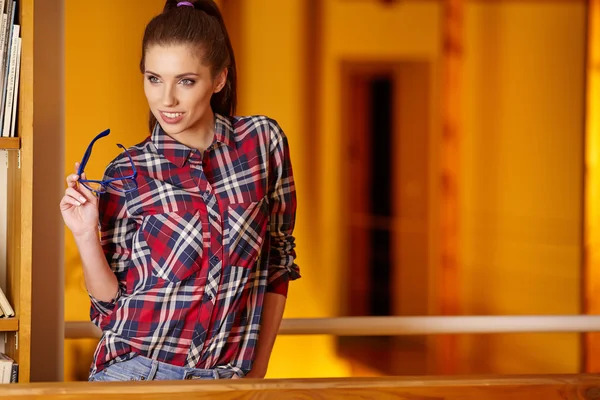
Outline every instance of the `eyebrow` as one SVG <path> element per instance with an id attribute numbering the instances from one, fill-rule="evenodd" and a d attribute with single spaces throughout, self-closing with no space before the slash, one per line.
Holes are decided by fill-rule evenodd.
<path id="1" fill-rule="evenodd" d="M 198 77 L 199 75 L 199 74 L 191 72 L 186 72 L 188 73 L 179 74 L 174 77 L 177 78 L 177 79 L 189 76 L 194 76 Z M 159 78 L 161 78 L 162 77 L 158 74 L 149 70 L 146 70 L 145 73 L 153 75 Z"/>

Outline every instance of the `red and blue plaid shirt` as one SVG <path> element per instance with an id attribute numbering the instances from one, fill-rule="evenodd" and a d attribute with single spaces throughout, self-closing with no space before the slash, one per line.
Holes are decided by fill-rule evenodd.
<path id="1" fill-rule="evenodd" d="M 215 137 L 210 147 L 203 152 L 187 147 L 165 134 L 159 125 L 145 141 L 128 149 L 138 172 L 136 191 L 124 193 L 110 189 L 99 198 L 101 242 L 108 262 L 118 279 L 119 291 L 113 302 L 103 302 L 91 297 L 91 320 L 102 329 L 103 335 L 97 347 L 90 373 L 98 372 L 114 362 L 126 360 L 137 354 L 173 365 L 196 368 L 226 368 L 242 376 L 251 369 L 259 332 L 264 295 L 271 292 L 287 295 L 288 282 L 300 277 L 295 260 L 295 241 L 292 235 L 295 221 L 296 203 L 295 187 L 286 136 L 274 120 L 261 116 L 227 118 L 215 114 Z M 132 174 L 129 158 L 122 153 L 106 168 L 105 179 Z"/>

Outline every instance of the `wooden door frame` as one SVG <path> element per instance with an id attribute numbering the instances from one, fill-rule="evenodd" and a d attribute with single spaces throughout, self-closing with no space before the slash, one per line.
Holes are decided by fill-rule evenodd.
<path id="1" fill-rule="evenodd" d="M 341 115 L 341 146 L 348 145 L 348 139 L 351 126 L 356 123 L 348 116 L 352 109 L 352 77 L 356 75 L 371 76 L 383 75 L 392 76 L 395 82 L 403 81 L 410 82 L 409 76 L 418 70 L 426 76 L 426 111 L 425 126 L 427 148 L 424 152 L 428 158 L 435 157 L 438 151 L 434 149 L 437 144 L 436 132 L 433 121 L 437 121 L 433 114 L 437 108 L 434 104 L 435 98 L 433 88 L 436 81 L 434 64 L 431 60 L 417 59 L 350 60 L 340 61 Z M 435 261 L 435 252 L 431 250 L 440 246 L 434 242 L 440 239 L 433 232 L 431 228 L 433 219 L 439 214 L 434 208 L 439 207 L 439 199 L 433 198 L 440 193 L 429 189 L 439 182 L 439 175 L 429 171 L 437 168 L 440 162 L 426 162 L 428 169 L 425 173 L 427 190 L 427 221 L 424 225 L 425 233 L 427 240 L 427 276 L 434 277 L 439 274 L 431 271 L 433 265 L 439 265 Z M 348 266 L 345 275 L 348 279 L 366 280 L 359 271 L 352 271 L 349 252 L 350 244 L 350 233 L 346 222 L 350 215 L 350 205 L 348 201 L 341 203 L 339 210 L 341 216 L 339 228 L 341 244 L 344 253 L 340 255 L 342 265 Z M 340 179 L 342 183 L 340 187 L 345 191 L 341 198 L 346 199 L 351 195 L 350 189 L 346 183 L 350 177 L 349 158 L 344 156 L 342 162 Z M 350 297 L 349 286 L 347 282 L 341 282 L 341 295 L 343 299 L 340 310 L 340 315 L 349 315 L 347 307 Z M 440 308 L 439 304 L 431 304 L 431 299 L 435 297 L 425 294 L 427 308 L 430 313 Z M 399 95 L 393 109 L 394 114 L 401 115 L 403 105 L 400 100 L 403 96 Z M 397 133 L 403 124 L 395 121 L 392 128 L 395 132 L 392 136 L 392 143 L 400 139 Z M 428 293 L 439 291 L 436 280 L 430 279 L 428 283 Z M 400 160 L 396 157 L 392 161 L 393 174 L 399 173 L 400 165 Z M 398 212 L 400 198 L 397 194 L 392 207 Z M 392 233 L 391 242 L 393 247 L 398 240 L 398 233 Z M 392 256 L 394 260 L 398 261 L 398 254 L 394 254 L 394 248 L 392 247 Z M 428 337 L 427 342 L 433 344 L 434 337 Z M 343 149 L 341 153 L 347 155 L 350 149 Z M 430 350 L 436 347 L 427 345 Z M 429 361 L 435 359 L 428 355 Z M 437 182 L 432 183 L 432 178 Z"/>
<path id="2" fill-rule="evenodd" d="M 584 314 L 600 314 L 600 249 L 600 158 L 600 113 L 592 111 L 600 108 L 600 0 L 588 0 L 587 17 L 586 88 L 585 134 L 584 143 L 584 201 L 583 208 L 582 269 L 581 280 L 582 291 L 581 301 Z M 592 373 L 600 372 L 600 333 L 586 333 L 582 335 L 581 370 Z"/>

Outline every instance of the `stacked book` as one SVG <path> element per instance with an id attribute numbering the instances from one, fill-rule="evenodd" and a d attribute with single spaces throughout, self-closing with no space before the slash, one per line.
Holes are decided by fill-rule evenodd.
<path id="1" fill-rule="evenodd" d="M 11 358 L 4 353 L 0 353 L 0 384 L 13 383 L 18 383 L 18 364 Z"/>
<path id="2" fill-rule="evenodd" d="M 0 99 L 0 137 L 16 137 L 17 104 L 19 85 L 20 70 L 21 48 L 20 25 L 15 18 L 19 15 L 17 0 L 0 0 Z"/>

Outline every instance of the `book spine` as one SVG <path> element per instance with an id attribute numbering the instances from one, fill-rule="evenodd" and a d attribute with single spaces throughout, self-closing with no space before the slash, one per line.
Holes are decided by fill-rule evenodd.
<path id="1" fill-rule="evenodd" d="M 13 99 L 12 114 L 11 118 L 12 122 L 10 132 L 11 137 L 17 137 L 16 130 L 17 128 L 16 123 L 17 117 L 16 113 L 18 104 L 18 98 L 20 79 L 20 64 L 22 44 L 22 39 L 18 37 L 17 61 L 15 78 Z"/>
<path id="2" fill-rule="evenodd" d="M 20 30 L 20 25 L 15 24 L 11 40 L 11 52 L 8 72 L 8 79 L 6 87 L 6 95 L 4 119 L 2 133 L 3 131 L 3 136 L 11 136 L 10 133 L 12 112 L 13 100 L 15 85 L 16 67 L 17 63 L 18 41 Z"/>
<path id="3" fill-rule="evenodd" d="M 18 373 L 19 365 L 15 362 L 12 364 L 10 384 L 11 383 L 18 383 Z"/>

